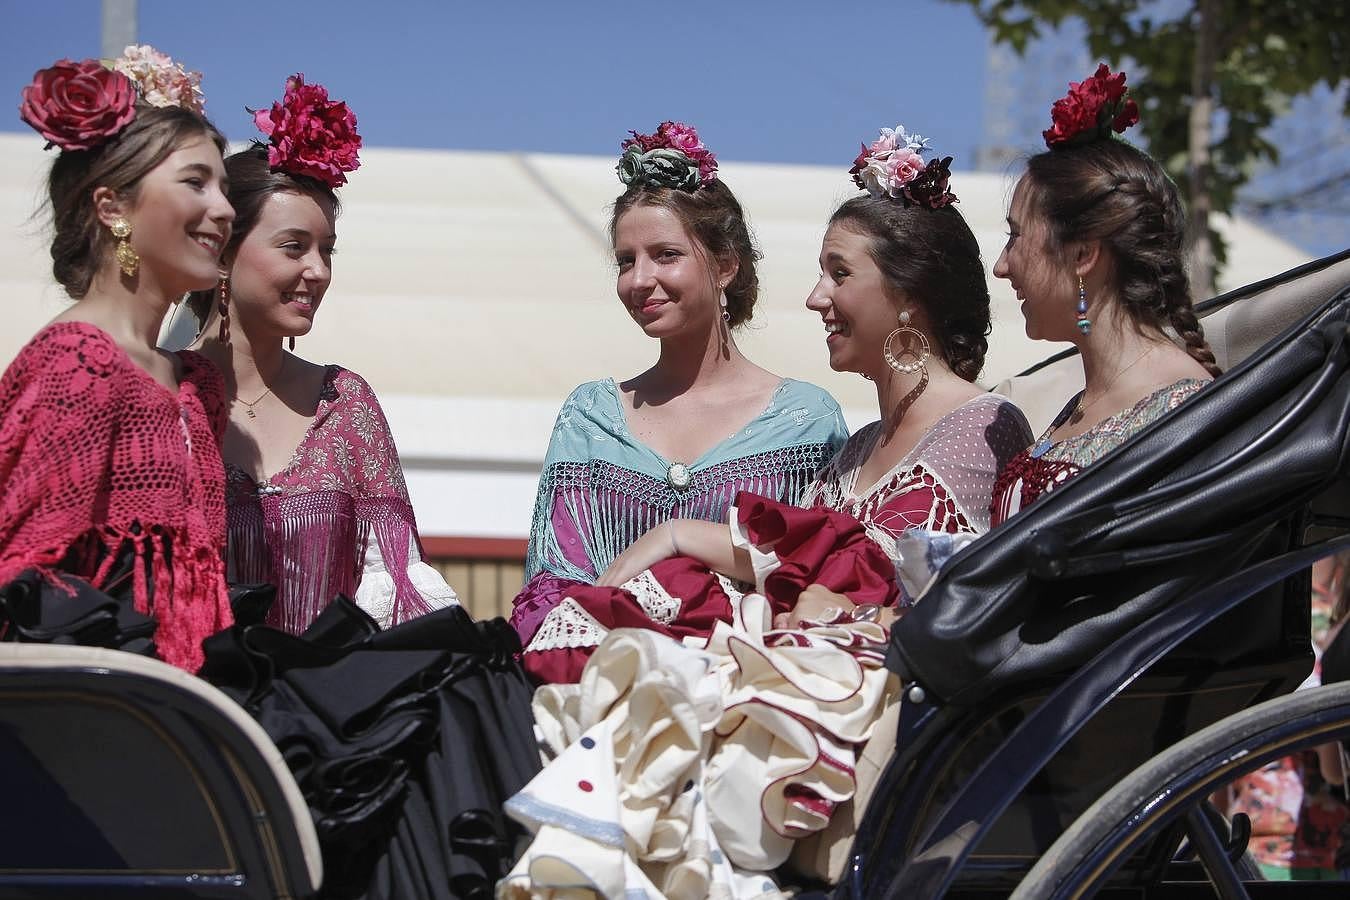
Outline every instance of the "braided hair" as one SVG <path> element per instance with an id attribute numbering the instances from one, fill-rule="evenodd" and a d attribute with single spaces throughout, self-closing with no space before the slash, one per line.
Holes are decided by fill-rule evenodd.
<path id="1" fill-rule="evenodd" d="M 1193 358 L 1215 377 L 1222 373 L 1194 311 L 1184 260 L 1185 213 L 1175 185 L 1153 158 L 1122 140 L 1109 139 L 1058 147 L 1033 156 L 1028 162 L 1026 179 L 1032 203 L 1048 224 L 1053 248 L 1074 240 L 1097 240 L 1110 249 L 1114 267 L 1112 275 L 1124 312 L 1141 328 L 1161 330 L 1170 325 Z"/>

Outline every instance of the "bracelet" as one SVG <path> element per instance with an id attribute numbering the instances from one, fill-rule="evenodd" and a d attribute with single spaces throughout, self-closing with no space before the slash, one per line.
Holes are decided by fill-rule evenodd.
<path id="1" fill-rule="evenodd" d="M 880 617 L 882 607 L 878 604 L 872 603 L 866 603 L 855 606 L 852 612 L 852 622 L 865 622 L 869 623 L 878 621 Z"/>

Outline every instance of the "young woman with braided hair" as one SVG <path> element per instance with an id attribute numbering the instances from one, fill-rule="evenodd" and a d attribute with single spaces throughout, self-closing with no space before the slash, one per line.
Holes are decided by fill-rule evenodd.
<path id="1" fill-rule="evenodd" d="M 1014 192 L 1008 217 L 1009 238 L 993 270 L 997 277 L 1008 279 L 1018 295 L 1030 338 L 1074 342 L 1084 365 L 1085 389 L 1066 405 L 1037 443 L 1013 460 L 1000 476 L 994 495 L 993 524 L 998 524 L 1101 457 L 1221 374 L 1192 307 L 1184 263 L 1184 212 L 1176 187 L 1159 164 L 1145 153 L 1114 136 L 1139 120 L 1135 102 L 1127 97 L 1124 73 L 1112 74 L 1103 63 L 1092 77 L 1075 85 L 1051 110 L 1055 125 L 1043 133 L 1049 149 L 1031 158 Z"/>

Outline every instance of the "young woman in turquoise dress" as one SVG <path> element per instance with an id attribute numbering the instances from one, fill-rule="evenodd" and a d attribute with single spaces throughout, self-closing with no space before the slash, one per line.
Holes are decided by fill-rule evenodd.
<path id="1" fill-rule="evenodd" d="M 1086 389 L 1070 400 L 1039 440 L 1003 470 L 994 493 L 993 524 L 997 525 L 1100 458 L 1221 374 L 1194 313 L 1184 263 L 1184 211 L 1174 183 L 1155 160 L 1115 135 L 1139 120 L 1137 106 L 1127 95 L 1124 73 L 1111 73 L 1103 63 L 1092 77 L 1071 86 L 1070 95 L 1053 105 L 1053 126 L 1043 133 L 1049 149 L 1031 158 L 1014 192 L 1008 217 L 1008 240 L 993 270 L 996 276 L 1010 281 L 1020 301 L 1028 336 L 1075 343 L 1083 363 Z"/>
<path id="2" fill-rule="evenodd" d="M 621 382 L 607 379 L 585 383 L 571 393 L 558 416 L 538 489 L 526 566 L 527 583 L 517 597 L 511 619 L 525 644 L 571 585 L 592 583 L 630 543 L 655 526 L 677 517 L 723 521 L 737 491 L 744 490 L 792 503 L 848 436 L 837 403 L 823 389 L 765 371 L 745 357 L 737 346 L 733 331 L 751 318 L 758 293 L 757 255 L 740 204 L 718 175 L 716 161 L 689 125 L 664 121 L 653 135 L 636 134 L 625 142 L 617 173 L 627 189 L 615 202 L 610 227 L 617 269 L 617 292 L 625 310 L 646 336 L 659 341 L 659 358 L 649 370 Z"/>

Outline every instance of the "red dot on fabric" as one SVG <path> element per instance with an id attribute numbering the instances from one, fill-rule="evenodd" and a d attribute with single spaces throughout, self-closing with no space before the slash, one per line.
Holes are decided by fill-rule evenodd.
<path id="1" fill-rule="evenodd" d="M 591 792 L 593 789 L 593 785 L 589 781 L 583 780 L 578 783 L 579 789 L 585 792 Z"/>

